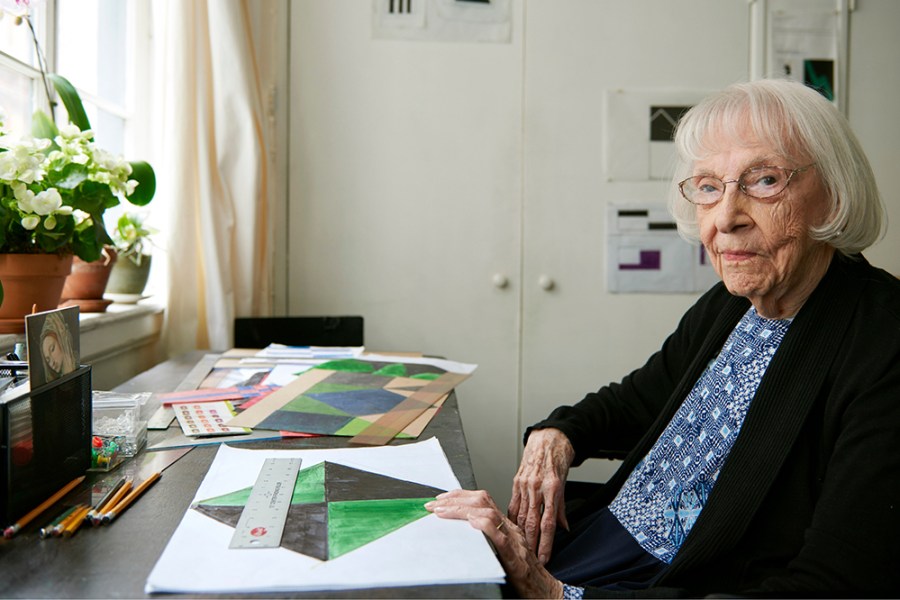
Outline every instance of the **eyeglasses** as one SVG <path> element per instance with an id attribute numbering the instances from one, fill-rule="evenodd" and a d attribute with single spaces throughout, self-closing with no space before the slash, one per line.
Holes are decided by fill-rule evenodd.
<path id="1" fill-rule="evenodd" d="M 747 170 L 736 180 L 724 181 L 717 177 L 710 175 L 699 175 L 687 178 L 678 184 L 679 189 L 683 197 L 690 202 L 697 205 L 709 205 L 718 202 L 725 194 L 726 185 L 730 183 L 736 183 L 743 194 L 756 199 L 765 199 L 773 197 L 781 193 L 788 185 L 796 173 L 805 171 L 816 164 L 815 163 L 796 169 L 773 166 L 758 166 Z"/>

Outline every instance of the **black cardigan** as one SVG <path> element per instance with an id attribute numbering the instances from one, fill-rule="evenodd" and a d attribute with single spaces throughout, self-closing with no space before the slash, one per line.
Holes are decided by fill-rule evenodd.
<path id="1" fill-rule="evenodd" d="M 717 593 L 777 595 L 900 595 L 900 280 L 859 258 L 836 256 L 823 280 L 803 306 L 764 375 L 737 440 L 701 514 L 675 559 L 655 586 L 635 595 L 657 596 Z M 731 296 L 721 282 L 708 292 L 685 314 L 676 330 L 643 367 L 572 406 L 561 407 L 533 428 L 556 427 L 567 435 L 576 450 L 575 464 L 610 451 L 629 451 L 621 467 L 590 503 L 598 508 L 609 504 L 639 460 L 645 455 L 750 304 L 746 299 Z M 604 595 L 603 590 L 587 589 L 586 596 Z"/>

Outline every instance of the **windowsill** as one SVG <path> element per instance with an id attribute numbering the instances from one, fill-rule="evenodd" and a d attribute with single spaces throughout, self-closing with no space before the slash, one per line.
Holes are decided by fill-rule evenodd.
<path id="1" fill-rule="evenodd" d="M 80 318 L 80 363 L 92 365 L 92 388 L 97 389 L 111 389 L 123 381 L 161 361 L 162 357 L 159 341 L 161 336 L 164 308 L 150 298 L 137 304 L 126 304 L 112 303 L 104 313 L 81 313 Z M 25 342 L 25 334 L 0 334 L 0 350 L 3 356 L 12 351 L 16 343 Z"/>

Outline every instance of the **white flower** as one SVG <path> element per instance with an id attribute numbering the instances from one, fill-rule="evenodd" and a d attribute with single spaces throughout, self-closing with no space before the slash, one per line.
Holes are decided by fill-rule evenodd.
<path id="1" fill-rule="evenodd" d="M 33 204 L 34 209 L 33 212 L 39 215 L 50 215 L 59 209 L 62 205 L 62 199 L 59 192 L 56 188 L 50 188 L 40 192 L 34 197 Z"/>
<path id="2" fill-rule="evenodd" d="M 9 181 L 17 180 L 26 183 L 31 183 L 42 180 L 46 172 L 47 160 L 42 151 L 49 146 L 50 140 L 15 139 L 9 136 L 2 136 L 0 140 L 0 148 L 7 148 L 6 152 L 0 153 L 0 178 Z"/>
<path id="3" fill-rule="evenodd" d="M 51 213 L 44 221 L 44 225 L 47 230 L 51 230 L 54 229 L 57 223 L 55 216 Z"/>
<path id="4" fill-rule="evenodd" d="M 34 200 L 35 194 L 22 183 L 13 183 L 12 188 L 20 210 L 25 213 L 35 213 L 33 202 Z"/>
<path id="5" fill-rule="evenodd" d="M 21 219 L 21 224 L 24 229 L 29 230 L 33 230 L 37 227 L 40 222 L 40 217 L 33 215 L 29 215 Z"/>

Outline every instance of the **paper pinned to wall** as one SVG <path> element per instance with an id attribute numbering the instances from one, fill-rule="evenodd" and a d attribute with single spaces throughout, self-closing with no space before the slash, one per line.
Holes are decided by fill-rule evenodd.
<path id="1" fill-rule="evenodd" d="M 830 100 L 835 101 L 838 83 L 837 78 L 837 65 L 839 49 L 839 14 L 831 7 L 823 7 L 817 10 L 798 10 L 787 7 L 773 7 L 768 16 L 768 76 L 786 78 L 801 82 L 816 89 Z"/>
<path id="2" fill-rule="evenodd" d="M 283 547 L 235 550 L 228 549 L 234 528 L 194 508 L 189 508 L 150 575 L 145 588 L 145 592 L 202 593 L 237 593 L 308 591 L 460 583 L 501 583 L 504 578 L 503 570 L 483 535 L 464 521 L 442 519 L 428 514 L 358 547 L 325 560 Z M 431 439 L 419 443 L 371 448 L 312 450 L 241 450 L 224 446 L 220 448 L 192 503 L 195 507 L 252 486 L 265 459 L 275 457 L 302 458 L 304 469 L 326 462 L 377 475 L 443 490 L 459 488 L 459 484 L 438 441 Z"/>
<path id="3" fill-rule="evenodd" d="M 611 181 L 637 181 L 664 180 L 670 177 L 674 159 L 674 144 L 671 138 L 671 133 L 677 121 L 684 112 L 707 95 L 708 91 L 690 90 L 633 90 L 615 89 L 606 91 L 605 104 L 605 140 L 604 156 L 607 178 Z"/>
<path id="4" fill-rule="evenodd" d="M 702 246 L 689 243 L 679 236 L 674 220 L 668 212 L 664 203 L 645 203 L 629 204 L 613 203 L 608 206 L 607 223 L 607 288 L 609 292 L 632 293 L 642 292 L 661 293 L 671 292 L 682 293 L 704 291 L 718 281 L 718 277 L 711 265 Z"/>

